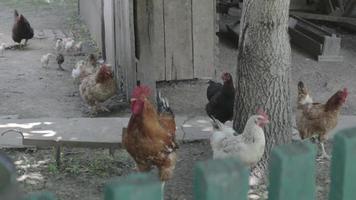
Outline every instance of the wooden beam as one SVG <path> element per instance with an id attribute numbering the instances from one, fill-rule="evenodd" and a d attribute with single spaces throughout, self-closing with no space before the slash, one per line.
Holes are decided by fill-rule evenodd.
<path id="1" fill-rule="evenodd" d="M 293 15 L 307 19 L 317 20 L 324 21 L 334 22 L 349 23 L 355 25 L 356 25 L 356 18 L 346 17 L 333 16 L 329 15 L 316 14 L 293 11 L 290 11 L 290 14 Z"/>

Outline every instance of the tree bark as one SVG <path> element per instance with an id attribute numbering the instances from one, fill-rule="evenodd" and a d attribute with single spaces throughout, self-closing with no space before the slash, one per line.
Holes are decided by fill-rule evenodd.
<path id="1" fill-rule="evenodd" d="M 234 128 L 241 133 L 249 116 L 255 114 L 258 108 L 264 109 L 270 118 L 270 123 L 265 128 L 266 143 L 265 154 L 256 167 L 264 173 L 266 168 L 271 149 L 276 145 L 290 142 L 292 130 L 292 114 L 290 97 L 291 63 L 291 51 L 288 32 L 289 4 L 291 0 L 244 0 L 244 4 L 242 12 L 237 71 L 236 78 L 236 94 L 234 111 Z"/>

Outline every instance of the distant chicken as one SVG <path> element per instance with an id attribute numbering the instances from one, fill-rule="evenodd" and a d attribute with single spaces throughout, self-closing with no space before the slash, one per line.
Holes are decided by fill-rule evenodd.
<path id="1" fill-rule="evenodd" d="M 73 50 L 75 43 L 75 41 L 71 38 L 66 38 L 64 41 L 64 50 L 68 52 L 72 50 Z"/>
<path id="2" fill-rule="evenodd" d="M 49 61 L 50 61 L 50 57 L 54 57 L 54 55 L 50 53 L 48 53 L 42 56 L 40 62 L 41 60 L 42 67 L 48 67 Z"/>
<path id="3" fill-rule="evenodd" d="M 207 89 L 207 98 L 209 102 L 208 103 L 205 108 L 205 109 L 207 113 L 210 118 L 214 118 L 218 120 L 223 123 L 227 121 L 232 120 L 233 114 L 233 110 L 235 95 L 235 89 L 233 83 L 232 77 L 230 73 L 223 73 L 222 78 L 223 82 L 224 81 L 223 85 L 220 83 L 215 82 L 210 80 L 209 85 Z"/>
<path id="4" fill-rule="evenodd" d="M 122 140 L 124 147 L 133 158 L 135 160 L 137 167 L 140 172 L 146 172 L 151 170 L 154 166 L 158 168 L 160 180 L 163 182 L 161 187 L 164 187 L 164 183 L 172 177 L 176 162 L 176 150 L 178 146 L 175 140 L 176 128 L 175 118 L 173 112 L 169 106 L 168 100 L 161 95 L 159 91 L 157 94 L 157 111 L 153 103 L 149 100 L 150 94 L 150 89 L 146 86 L 142 85 L 136 87 L 133 92 L 131 98 L 131 116 L 128 124 L 127 131 L 123 133 Z"/>
<path id="5" fill-rule="evenodd" d="M 76 43 L 74 46 L 74 50 L 79 53 L 82 51 L 83 42 L 79 41 L 81 42 Z"/>
<path id="6" fill-rule="evenodd" d="M 26 46 L 28 40 L 33 38 L 34 34 L 34 32 L 30 24 L 25 17 L 21 14 L 19 15 L 17 10 L 14 10 L 15 23 L 14 24 L 12 30 L 12 39 L 17 43 L 21 44 L 21 42 L 24 38 L 25 41 L 24 46 Z"/>
<path id="7" fill-rule="evenodd" d="M 81 70 L 85 64 L 85 61 L 83 60 L 79 60 L 81 61 L 78 61 L 72 71 L 72 74 L 71 74 L 73 78 L 75 81 L 79 81 L 80 79 Z"/>
<path id="8" fill-rule="evenodd" d="M 116 94 L 116 82 L 115 82 L 112 70 L 107 64 L 103 64 L 97 72 L 86 77 L 82 81 L 79 87 L 81 97 L 90 107 L 92 113 L 95 114 L 100 110 L 105 111 L 109 111 L 108 109 L 102 106 L 98 105 L 112 97 Z"/>
<path id="9" fill-rule="evenodd" d="M 243 133 L 238 135 L 234 129 L 230 127 L 225 125 L 214 119 L 212 121 L 213 129 L 213 133 L 210 139 L 210 143 L 213 151 L 213 158 L 216 159 L 220 158 L 237 157 L 247 166 L 251 166 L 257 163 L 262 157 L 264 153 L 265 147 L 265 137 L 263 127 L 269 123 L 269 118 L 267 114 L 261 110 L 259 110 L 257 115 L 254 115 L 249 118 L 245 126 Z"/>
<path id="10" fill-rule="evenodd" d="M 329 99 L 325 104 L 318 103 L 314 103 L 309 95 L 308 91 L 305 87 L 303 82 L 298 82 L 298 107 L 296 119 L 297 128 L 302 139 L 309 138 L 316 135 L 319 139 L 320 145 L 321 143 L 322 153 L 321 158 L 329 158 L 329 155 L 326 153 L 323 142 L 327 139 L 327 135 L 331 130 L 335 128 L 338 122 L 340 110 L 342 106 L 346 101 L 348 94 L 347 88 L 338 91 L 332 96 Z"/>
<path id="11" fill-rule="evenodd" d="M 60 38 L 56 40 L 55 48 L 57 52 L 61 52 L 63 49 L 64 48 L 63 39 Z"/>
<path id="12" fill-rule="evenodd" d="M 0 57 L 3 57 L 6 49 L 6 44 L 5 43 L 1 43 L 0 46 Z"/>
<path id="13" fill-rule="evenodd" d="M 97 68 L 96 66 L 97 60 L 96 56 L 94 54 L 90 54 L 86 59 L 84 62 L 84 60 L 78 61 L 75 67 L 72 71 L 72 76 L 75 80 L 79 80 L 80 83 L 85 77 L 86 77 L 91 74 L 93 74 L 96 72 Z"/>
<path id="14" fill-rule="evenodd" d="M 63 64 L 65 60 L 64 61 L 64 56 L 62 54 L 58 54 L 56 58 L 57 64 L 58 64 L 58 68 L 63 71 L 64 71 L 64 70 L 61 65 Z"/>

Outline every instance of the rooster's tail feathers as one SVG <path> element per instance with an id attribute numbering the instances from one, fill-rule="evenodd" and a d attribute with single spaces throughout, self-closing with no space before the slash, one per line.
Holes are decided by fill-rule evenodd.
<path id="1" fill-rule="evenodd" d="M 14 16 L 15 18 L 19 16 L 18 12 L 15 8 L 14 12 Z"/>
<path id="2" fill-rule="evenodd" d="M 157 104 L 157 108 L 159 113 L 169 113 L 173 115 L 175 114 L 173 112 L 169 105 L 169 102 L 167 98 L 162 96 L 161 92 L 157 90 L 157 94 L 156 98 Z"/>

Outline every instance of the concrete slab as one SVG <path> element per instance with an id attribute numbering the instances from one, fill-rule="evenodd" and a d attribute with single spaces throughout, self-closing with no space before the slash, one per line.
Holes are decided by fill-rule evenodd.
<path id="1" fill-rule="evenodd" d="M 0 133 L 9 129 L 17 129 L 23 132 L 24 136 L 23 142 L 20 134 L 14 132 L 8 133 L 4 136 L 0 137 L 0 147 L 23 147 L 23 145 L 30 146 L 41 146 L 46 147 L 59 145 L 64 146 L 96 148 L 97 147 L 114 147 L 118 148 L 121 141 L 121 136 L 122 128 L 127 126 L 129 118 L 42 118 L 38 119 L 0 119 Z M 196 117 L 192 118 L 180 116 L 176 117 L 177 127 L 177 140 L 197 140 L 209 138 L 211 130 L 210 123 L 208 117 Z"/>
<path id="2" fill-rule="evenodd" d="M 0 119 L 0 132 L 10 129 L 18 129 L 24 132 L 24 143 L 22 143 L 22 135 L 15 133 L 9 133 L 4 136 L 0 137 L 0 147 L 11 147 L 11 148 L 27 146 L 55 146 L 59 144 L 66 146 L 94 148 L 99 147 L 108 147 L 120 148 L 122 128 L 127 126 L 129 118 L 124 116 L 123 118 L 53 118 L 31 119 Z M 209 118 L 204 116 L 196 116 L 192 117 L 184 116 L 176 116 L 177 130 L 177 141 L 188 141 L 209 139 L 212 130 Z M 356 116 L 341 116 L 337 127 L 328 135 L 330 139 L 339 131 L 346 128 L 356 127 Z M 227 125 L 232 126 L 232 122 L 227 122 Z"/>

